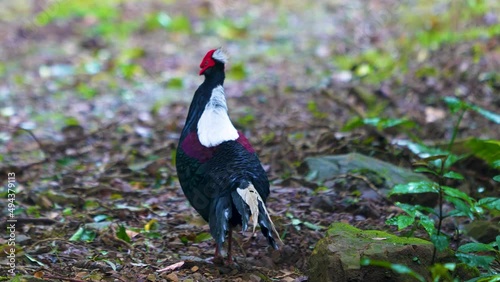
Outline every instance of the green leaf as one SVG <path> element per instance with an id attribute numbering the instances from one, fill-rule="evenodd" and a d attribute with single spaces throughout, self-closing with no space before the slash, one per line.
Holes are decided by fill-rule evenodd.
<path id="1" fill-rule="evenodd" d="M 325 227 L 323 226 L 318 225 L 305 221 L 307 222 L 303 222 L 303 225 L 308 228 L 312 230 L 316 230 L 316 231 L 325 229 Z"/>
<path id="2" fill-rule="evenodd" d="M 397 216 L 397 222 L 398 230 L 401 230 L 411 225 L 415 222 L 415 217 L 408 216 L 404 215 L 399 215 L 401 216 Z"/>
<path id="3" fill-rule="evenodd" d="M 365 257 L 360 260 L 360 265 L 363 266 L 369 266 L 367 265 L 383 267 L 392 270 L 395 272 L 401 274 L 406 274 L 413 277 L 419 281 L 420 281 L 424 282 L 425 280 L 422 276 L 414 271 L 410 268 L 404 265 L 398 264 L 394 264 L 390 262 L 387 261 L 373 260 Z"/>
<path id="4" fill-rule="evenodd" d="M 470 105 L 470 108 L 480 114 L 487 119 L 497 124 L 500 124 L 500 115 L 484 109 L 476 105 Z"/>
<path id="5" fill-rule="evenodd" d="M 439 155 L 435 155 L 428 157 L 423 158 L 421 161 L 424 161 L 428 163 L 436 160 L 441 160 L 443 161 L 447 159 L 448 158 L 448 154 L 437 154 Z"/>
<path id="6" fill-rule="evenodd" d="M 445 173 L 443 176 L 447 178 L 454 179 L 463 180 L 464 178 L 461 174 L 453 171 L 448 171 L 450 172 Z"/>
<path id="7" fill-rule="evenodd" d="M 443 191 L 446 195 L 464 200 L 465 201 L 471 206 L 473 205 L 473 201 L 475 200 L 463 192 L 455 188 L 446 186 L 442 186 Z"/>
<path id="8" fill-rule="evenodd" d="M 412 128 L 415 124 L 415 123 L 406 119 L 391 119 L 375 117 L 376 118 L 366 118 L 362 120 L 365 125 L 371 125 L 375 127 L 380 130 L 402 125 L 403 125 L 407 128 Z"/>
<path id="9" fill-rule="evenodd" d="M 73 209 L 70 207 L 66 207 L 68 208 L 65 208 L 62 212 L 63 215 L 68 216 L 72 215 L 73 213 Z"/>
<path id="10" fill-rule="evenodd" d="M 438 75 L 438 71 L 436 68 L 427 66 L 426 67 L 422 67 L 416 70 L 414 75 L 420 78 L 427 77 L 435 77 Z"/>
<path id="11" fill-rule="evenodd" d="M 438 173 L 435 171 L 429 168 L 425 167 L 419 167 L 414 170 L 415 172 L 424 173 L 430 173 L 436 176 L 438 176 Z"/>
<path id="12" fill-rule="evenodd" d="M 401 202 L 397 202 L 395 205 L 402 209 L 404 211 L 408 214 L 413 217 L 416 217 L 418 211 L 415 205 L 400 203 Z"/>
<path id="13" fill-rule="evenodd" d="M 121 239 L 128 243 L 132 242 L 126 231 L 126 228 L 122 225 L 120 224 L 118 229 L 116 233 L 117 238 Z"/>
<path id="14" fill-rule="evenodd" d="M 247 76 L 247 71 L 243 63 L 235 63 L 237 64 L 233 64 L 230 69 L 226 72 L 229 79 L 233 80 L 238 81 L 245 79 Z"/>
<path id="15" fill-rule="evenodd" d="M 461 199 L 454 197 L 446 196 L 445 194 L 444 198 L 446 201 L 451 203 L 454 205 L 455 209 L 451 211 L 446 215 L 449 216 L 466 216 L 470 218 L 470 219 L 474 219 L 474 215 L 472 211 L 471 206 Z"/>
<path id="16" fill-rule="evenodd" d="M 420 216 L 421 213 L 420 212 L 423 212 L 427 214 L 432 214 L 437 216 L 437 212 L 433 208 L 419 205 L 415 205 L 416 208 L 419 212 L 420 213 L 416 214 Z"/>
<path id="17" fill-rule="evenodd" d="M 371 66 L 368 64 L 364 63 L 355 68 L 354 72 L 356 76 L 362 77 L 368 75 L 372 70 Z"/>
<path id="18" fill-rule="evenodd" d="M 80 124 L 77 118 L 71 116 L 67 116 L 64 118 L 64 122 L 66 126 L 79 126 Z"/>
<path id="19" fill-rule="evenodd" d="M 390 225 L 397 226 L 398 224 L 398 217 L 392 217 L 388 219 L 387 219 L 385 223 L 388 225 Z"/>
<path id="20" fill-rule="evenodd" d="M 94 222 L 101 222 L 106 220 L 109 219 L 109 216 L 104 214 L 99 214 L 93 217 Z"/>
<path id="21" fill-rule="evenodd" d="M 432 234 L 431 237 L 431 241 L 434 245 L 438 251 L 444 251 L 449 245 L 449 241 L 447 236 L 443 234 L 436 235 L 438 234 Z"/>
<path id="22" fill-rule="evenodd" d="M 463 262 L 473 267 L 481 267 L 485 269 L 490 269 L 489 266 L 495 259 L 495 257 L 491 256 L 485 256 L 473 254 L 465 253 L 456 253 L 456 257 L 460 259 Z"/>
<path id="23" fill-rule="evenodd" d="M 454 271 L 455 267 L 456 269 L 456 264 L 454 263 L 448 263 L 444 265 L 440 263 L 437 263 L 430 267 L 433 279 L 433 281 L 453 281 L 452 277 L 451 279 L 450 271 Z"/>
<path id="24" fill-rule="evenodd" d="M 500 182 L 500 175 L 497 175 L 493 177 L 493 180 L 499 182 Z"/>
<path id="25" fill-rule="evenodd" d="M 483 275 L 477 278 L 472 279 L 467 281 L 468 282 L 500 282 L 500 274 L 497 274 L 493 275 Z"/>
<path id="26" fill-rule="evenodd" d="M 210 23 L 213 25 L 209 28 L 214 31 L 220 36 L 227 39 L 239 39 L 247 37 L 248 32 L 246 24 L 242 21 L 236 22 L 228 18 L 222 18 Z"/>
<path id="27" fill-rule="evenodd" d="M 477 205 L 484 207 L 491 210 L 499 210 L 500 212 L 500 198 L 491 197 L 487 197 L 485 198 L 479 199 Z"/>
<path id="28" fill-rule="evenodd" d="M 419 182 L 412 182 L 404 184 L 399 184 L 394 186 L 392 190 L 390 191 L 389 195 L 398 194 L 403 194 L 424 193 L 438 193 L 438 187 L 437 183 L 425 181 L 421 181 Z"/>
<path id="29" fill-rule="evenodd" d="M 459 111 L 468 107 L 467 104 L 455 97 L 452 97 L 448 96 L 443 98 L 444 101 L 452 113 L 455 113 Z"/>
<path id="30" fill-rule="evenodd" d="M 107 263 L 112 269 L 114 271 L 116 271 L 117 268 L 115 263 L 111 262 L 110 260 L 104 259 L 103 261 Z"/>
<path id="31" fill-rule="evenodd" d="M 249 113 L 237 119 L 237 123 L 243 127 L 247 127 L 253 123 L 254 123 L 256 119 L 255 118 L 254 114 L 250 113 Z"/>
<path id="32" fill-rule="evenodd" d="M 182 236 L 179 237 L 179 238 L 182 243 L 187 246 L 187 245 L 189 241 L 188 237 L 184 235 Z"/>
<path id="33" fill-rule="evenodd" d="M 180 15 L 172 18 L 170 22 L 168 22 L 167 29 L 174 32 L 185 33 L 190 33 L 192 29 L 190 21 L 188 17 L 184 15 Z"/>
<path id="34" fill-rule="evenodd" d="M 495 161 L 493 161 L 492 166 L 495 168 L 500 168 L 500 159 L 499 159 Z"/>
<path id="35" fill-rule="evenodd" d="M 434 220 L 430 218 L 431 217 L 425 215 L 421 215 L 419 219 L 419 223 L 426 231 L 429 235 L 431 235 L 435 233 L 436 229 L 435 225 Z"/>
<path id="36" fill-rule="evenodd" d="M 89 100 L 95 97 L 97 94 L 98 93 L 96 89 L 89 86 L 85 83 L 79 83 L 76 88 L 77 91 L 80 96 L 81 97 L 85 99 Z"/>
<path id="37" fill-rule="evenodd" d="M 458 249 L 459 252 L 466 253 L 476 252 L 491 251 L 495 251 L 495 248 L 489 244 L 479 243 L 466 243 L 468 244 L 461 245 Z"/>
<path id="38" fill-rule="evenodd" d="M 487 162 L 490 166 L 495 167 L 496 162 L 500 159 L 500 140 L 488 140 L 472 138 L 465 142 L 464 146 L 475 156 Z"/>
<path id="39" fill-rule="evenodd" d="M 352 130 L 360 127 L 364 125 L 363 121 L 360 117 L 356 116 L 346 122 L 346 124 L 342 127 L 341 131 L 346 132 L 352 131 Z"/>
<path id="40" fill-rule="evenodd" d="M 168 27 L 171 24 L 172 20 L 170 16 L 164 12 L 160 12 L 158 13 L 157 13 L 155 18 L 158 23 L 159 24 L 164 27 Z"/>
<path id="41" fill-rule="evenodd" d="M 183 81 L 183 79 L 178 77 L 174 77 L 169 80 L 167 84 L 167 88 L 172 89 L 182 89 L 184 84 Z"/>
<path id="42" fill-rule="evenodd" d="M 425 161 L 431 164 L 435 167 L 440 167 L 443 159 L 446 159 L 445 164 L 446 169 L 459 160 L 466 156 L 459 156 L 451 153 L 447 151 L 435 148 L 428 147 L 422 144 L 415 143 L 408 140 L 398 140 L 395 144 L 399 146 L 402 146 L 407 148 L 411 151 L 416 154 Z M 430 161 L 435 160 L 432 162 Z"/>
<path id="43" fill-rule="evenodd" d="M 47 265 L 46 265 L 42 262 L 36 259 L 30 255 L 25 253 L 24 255 L 26 258 L 32 262 L 36 263 L 41 266 L 43 267 L 47 267 Z M 27 281 L 23 279 L 21 280 L 19 281 Z M 11 281 L 13 280 L 8 280 Z"/>
<path id="44" fill-rule="evenodd" d="M 139 65 L 134 63 L 126 63 L 118 65 L 119 74 L 123 76 L 125 79 L 129 80 L 133 80 L 134 77 L 143 73 L 144 72 L 143 68 Z"/>
<path id="45" fill-rule="evenodd" d="M 154 239 L 159 239 L 163 237 L 163 236 L 160 232 L 150 231 L 149 232 L 145 232 L 144 234 L 147 238 Z"/>
<path id="46" fill-rule="evenodd" d="M 85 227 L 80 227 L 71 237 L 69 240 L 70 241 L 78 241 L 91 242 L 95 239 L 96 235 L 96 234 L 94 231 L 83 228 Z"/>
<path id="47" fill-rule="evenodd" d="M 169 15 L 162 11 L 163 12 L 158 12 L 150 14 L 146 19 L 144 23 L 146 29 L 151 30 L 152 30 L 163 27 L 164 28 L 168 28 L 170 25 L 172 21 L 171 17 Z"/>
<path id="48" fill-rule="evenodd" d="M 198 234 L 197 234 L 193 241 L 196 243 L 198 243 L 209 240 L 212 238 L 211 234 L 207 232 L 203 232 Z"/>

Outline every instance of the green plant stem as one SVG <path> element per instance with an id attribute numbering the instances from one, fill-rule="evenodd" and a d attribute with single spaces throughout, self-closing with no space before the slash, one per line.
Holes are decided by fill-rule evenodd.
<path id="1" fill-rule="evenodd" d="M 466 107 L 462 107 L 459 117 L 453 129 L 453 133 L 447 148 L 448 153 L 447 157 L 441 160 L 441 164 L 439 173 L 438 186 L 438 215 L 437 238 L 441 235 L 442 222 L 444 218 L 443 213 L 443 198 L 444 198 L 442 186 L 444 185 L 445 164 L 451 152 L 452 147 L 456 139 L 458 132 L 459 126 L 467 109 Z M 434 264 L 437 252 L 436 246 L 434 246 L 432 258 L 432 264 Z"/>
<path id="2" fill-rule="evenodd" d="M 439 218 L 437 231 L 437 235 L 439 236 L 441 232 L 441 227 L 443 218 L 443 200 L 444 196 L 443 195 L 443 191 L 442 187 L 444 183 L 444 176 L 443 178 L 445 168 L 445 164 L 447 160 L 447 156 L 441 163 L 440 173 L 439 182 L 438 181 L 439 187 L 439 195 L 438 199 L 439 209 Z"/>
<path id="3" fill-rule="evenodd" d="M 444 218 L 443 213 L 443 198 L 444 198 L 442 186 L 444 185 L 445 164 L 447 160 L 448 156 L 446 158 L 442 159 L 441 163 L 440 172 L 439 170 L 438 189 L 439 193 L 438 194 L 438 217 L 437 236 L 438 239 L 441 234 L 441 232 L 442 222 Z M 432 258 L 432 264 L 434 264 L 437 252 L 437 250 L 436 246 L 434 246 Z M 459 127 L 455 127 L 456 130 Z"/>
<path id="4" fill-rule="evenodd" d="M 462 119 L 467 109 L 465 108 L 463 108 L 455 125 L 453 129 L 453 131 L 451 139 L 448 145 L 447 150 L 449 152 L 451 152 L 452 147 L 455 141 L 456 137 L 458 133 L 458 129 Z"/>

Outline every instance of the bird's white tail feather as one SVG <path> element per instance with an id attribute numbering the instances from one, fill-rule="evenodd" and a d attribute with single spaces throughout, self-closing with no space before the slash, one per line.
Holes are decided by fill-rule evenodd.
<path id="1" fill-rule="evenodd" d="M 253 185 L 250 183 L 248 187 L 243 189 L 237 187 L 237 193 L 241 196 L 245 203 L 249 206 L 251 215 L 251 222 L 253 226 L 253 233 L 255 233 L 255 229 L 257 225 L 258 221 L 259 213 L 259 202 L 261 203 L 264 209 L 266 215 L 271 225 L 272 230 L 279 240 L 281 241 L 280 237 L 272 221 L 264 203 L 261 197 Z"/>

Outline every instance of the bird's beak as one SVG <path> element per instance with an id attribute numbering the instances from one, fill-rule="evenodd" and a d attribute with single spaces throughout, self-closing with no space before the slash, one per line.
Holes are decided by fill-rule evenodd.
<path id="1" fill-rule="evenodd" d="M 207 68 L 208 70 L 208 66 L 205 66 L 207 67 L 203 67 L 200 71 L 199 74 L 200 76 L 203 75 L 203 74 L 206 70 Z"/>
<path id="2" fill-rule="evenodd" d="M 212 57 L 213 53 L 217 50 L 213 49 L 215 50 L 210 50 L 205 56 L 200 64 L 201 71 L 200 69 L 199 75 L 201 75 L 209 68 L 213 66 L 215 66 L 215 62 L 213 58 Z"/>

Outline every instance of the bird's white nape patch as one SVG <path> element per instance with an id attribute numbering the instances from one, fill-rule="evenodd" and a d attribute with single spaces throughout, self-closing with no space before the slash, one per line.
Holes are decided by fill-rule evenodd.
<path id="1" fill-rule="evenodd" d="M 217 50 L 213 53 L 212 58 L 225 64 L 226 62 L 227 64 L 228 57 L 220 47 L 219 49 L 215 49 Z"/>
<path id="2" fill-rule="evenodd" d="M 233 125 L 227 113 L 227 106 L 223 87 L 220 85 L 213 89 L 212 94 L 197 124 L 197 130 L 198 138 L 201 144 L 206 147 L 214 147 L 226 141 L 235 140 L 239 137 L 239 135 L 236 129 Z"/>

